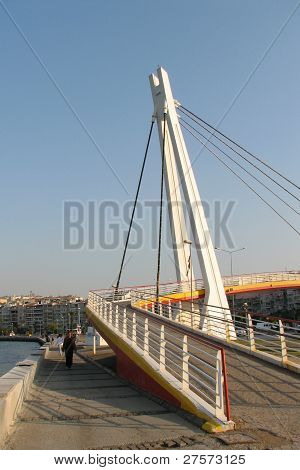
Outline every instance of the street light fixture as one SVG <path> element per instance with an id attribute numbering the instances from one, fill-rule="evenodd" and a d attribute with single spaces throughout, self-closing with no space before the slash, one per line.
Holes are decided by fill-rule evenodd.
<path id="1" fill-rule="evenodd" d="M 191 309 L 192 313 L 194 309 L 193 306 L 193 288 L 192 271 L 192 241 L 188 240 L 184 240 L 184 242 L 182 243 L 189 245 L 190 249 L 189 263 L 190 275 L 190 286 L 191 304 Z"/>
<path id="2" fill-rule="evenodd" d="M 215 250 L 221 251 L 229 254 L 230 256 L 230 268 L 231 278 L 233 278 L 233 257 L 232 255 L 237 252 L 245 250 L 247 248 L 243 247 L 238 249 L 232 250 L 228 250 L 222 249 L 218 247 L 215 247 Z M 232 302 L 233 318 L 234 323 L 235 321 L 235 308 L 234 310 L 235 304 L 235 296 L 233 292 L 232 298 Z"/>
<path id="3" fill-rule="evenodd" d="M 235 253 L 246 249 L 245 247 L 234 250 L 228 250 L 222 249 L 218 247 L 215 247 L 215 250 L 222 251 L 227 253 L 230 254 L 231 264 L 231 278 L 233 275 L 233 259 L 232 255 Z"/>

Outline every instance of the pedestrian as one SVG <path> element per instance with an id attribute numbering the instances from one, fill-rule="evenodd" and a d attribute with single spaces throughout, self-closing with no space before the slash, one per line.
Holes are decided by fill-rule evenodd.
<path id="1" fill-rule="evenodd" d="M 63 339 L 62 334 L 58 334 L 58 336 L 55 341 L 55 347 L 56 345 L 59 351 L 61 357 L 62 355 L 62 349 L 64 340 Z"/>
<path id="2" fill-rule="evenodd" d="M 72 367 L 73 357 L 73 352 L 76 351 L 76 346 L 75 339 L 73 336 L 72 331 L 68 331 L 63 343 L 62 350 L 65 354 L 66 361 L 66 365 L 69 369 Z"/>

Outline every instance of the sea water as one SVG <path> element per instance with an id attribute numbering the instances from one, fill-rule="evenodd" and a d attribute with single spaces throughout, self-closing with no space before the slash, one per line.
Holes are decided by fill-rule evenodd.
<path id="1" fill-rule="evenodd" d="M 12 368 L 16 365 L 16 363 L 25 359 L 32 354 L 36 353 L 39 350 L 40 346 L 38 343 L 30 342 L 4 341 L 0 341 L 0 376 L 6 373 Z"/>

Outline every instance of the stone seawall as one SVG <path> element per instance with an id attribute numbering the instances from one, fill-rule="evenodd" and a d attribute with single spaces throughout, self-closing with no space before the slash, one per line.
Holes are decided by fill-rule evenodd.
<path id="1" fill-rule="evenodd" d="M 20 410 L 24 400 L 25 400 L 31 385 L 35 376 L 36 371 L 40 361 L 43 356 L 42 350 L 40 356 L 30 356 L 26 359 L 20 362 L 8 372 L 1 377 L 0 378 L 0 449 L 2 448 L 5 440 L 9 434 L 12 426 L 17 415 Z"/>

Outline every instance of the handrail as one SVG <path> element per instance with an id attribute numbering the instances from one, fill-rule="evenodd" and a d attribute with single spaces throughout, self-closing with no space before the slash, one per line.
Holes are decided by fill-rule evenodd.
<path id="1" fill-rule="evenodd" d="M 300 280 L 300 271 L 296 270 L 289 271 L 268 272 L 254 273 L 250 273 L 252 274 L 244 273 L 240 274 L 231 276 L 222 276 L 223 282 L 228 280 L 228 283 L 232 279 L 240 278 L 238 279 L 247 278 L 260 278 L 258 279 L 274 276 L 282 276 L 281 280 Z M 147 287 L 153 287 L 153 284 L 145 284 L 147 285 L 126 286 L 120 287 L 119 290 L 124 290 L 141 289 Z M 178 284 L 182 284 L 175 282 L 166 282 L 164 283 L 160 283 L 160 286 L 173 285 Z M 200 278 L 198 278 L 193 281 L 204 281 Z M 290 276 L 294 276 L 294 279 L 286 279 L 290 277 Z M 111 290 L 112 292 L 112 288 L 108 288 L 105 290 Z M 91 289 L 91 291 L 95 291 L 98 289 Z"/>
<path id="2" fill-rule="evenodd" d="M 253 312 L 247 309 L 247 310 L 243 309 L 231 308 L 222 307 L 222 310 L 226 310 L 232 313 L 244 313 L 242 314 L 248 313 L 252 315 L 253 317 L 266 316 L 277 320 L 281 320 L 288 323 L 300 323 L 300 321 L 293 320 L 280 317 L 275 317 L 268 315 L 264 313 L 257 312 Z M 161 295 L 158 297 L 169 300 L 172 300 L 172 308 L 181 309 L 174 304 L 181 302 L 179 300 L 174 298 L 167 295 Z M 220 308 L 214 305 L 202 302 L 201 305 L 206 307 L 210 307 L 210 311 L 211 312 L 215 312 L 211 308 Z M 286 327 L 290 329 L 294 329 L 299 332 L 299 328 L 287 325 Z M 210 315 L 209 318 L 220 321 L 220 317 L 215 317 Z M 199 312 L 195 311 L 191 313 L 197 314 L 201 316 L 205 316 L 206 315 Z M 271 322 L 267 322 L 264 320 L 256 320 L 257 322 L 274 324 Z M 142 300 L 151 302 L 152 301 L 148 296 Z M 131 288 L 131 292 L 135 292 L 140 294 L 140 291 L 135 290 Z M 229 323 L 233 323 L 233 321 L 227 320 L 221 320 Z M 151 292 L 144 292 L 144 294 L 153 295 Z M 161 302 L 157 302 L 162 305 L 168 305 Z M 216 314 L 219 310 L 215 310 Z"/>
<path id="3" fill-rule="evenodd" d="M 182 382 L 183 390 L 186 394 L 199 402 L 199 406 L 203 407 L 223 422 L 230 422 L 230 406 L 227 379 L 224 375 L 225 355 L 223 348 L 208 340 L 201 338 L 196 334 L 168 321 L 162 317 L 149 316 L 146 312 L 131 310 L 119 303 L 110 301 L 100 295 L 100 292 L 89 292 L 88 307 L 105 322 L 110 328 L 118 330 L 118 334 L 125 340 L 135 345 L 145 359 L 150 358 L 159 364 L 161 373 L 170 373 L 175 379 Z M 214 383 L 216 387 L 209 386 L 208 383 Z M 214 393 L 210 398 L 207 393 Z M 203 388 L 209 392 L 204 393 Z M 207 360 L 202 358 L 207 355 Z M 206 396 L 208 401 L 204 401 Z M 214 407 L 210 404 L 214 402 Z"/>
<path id="4" fill-rule="evenodd" d="M 172 316 L 179 319 L 180 325 L 184 325 L 192 329 L 199 328 L 200 320 L 206 319 L 208 324 L 211 319 L 216 324 L 201 330 L 211 337 L 218 336 L 219 330 L 217 325 L 223 325 L 223 330 L 228 331 L 229 328 L 235 328 L 236 332 L 238 336 L 236 340 L 232 340 L 227 334 L 225 341 L 232 343 L 240 344 L 245 347 L 252 353 L 255 351 L 277 358 L 281 358 L 282 365 L 286 366 L 288 360 L 300 367 L 297 345 L 300 349 L 300 333 L 297 337 L 300 328 L 290 326 L 285 324 L 285 319 L 278 319 L 278 323 L 271 323 L 254 317 L 256 316 L 245 310 L 241 316 L 235 313 L 234 318 L 230 319 L 220 318 L 213 315 L 214 310 L 210 310 L 210 315 L 196 310 L 191 311 L 183 308 L 184 302 L 178 301 L 170 305 L 162 302 L 157 302 L 152 293 L 132 290 L 130 294 L 132 307 L 149 315 L 164 317 L 164 313 L 168 314 L 169 308 Z M 178 322 L 171 318 L 167 319 L 178 326 Z M 168 296 L 160 296 L 160 298 L 168 299 Z"/>

